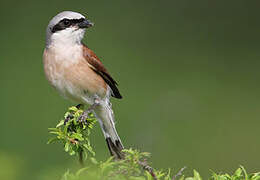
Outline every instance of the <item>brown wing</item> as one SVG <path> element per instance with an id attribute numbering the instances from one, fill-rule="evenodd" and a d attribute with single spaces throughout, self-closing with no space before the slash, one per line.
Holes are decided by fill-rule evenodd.
<path id="1" fill-rule="evenodd" d="M 116 98 L 121 99 L 122 97 L 117 87 L 117 83 L 110 75 L 100 60 L 92 50 L 87 47 L 87 46 L 83 44 L 83 55 L 86 60 L 91 68 L 91 69 L 101 76 L 104 80 L 109 86 L 112 90 L 112 94 L 111 95 Z"/>

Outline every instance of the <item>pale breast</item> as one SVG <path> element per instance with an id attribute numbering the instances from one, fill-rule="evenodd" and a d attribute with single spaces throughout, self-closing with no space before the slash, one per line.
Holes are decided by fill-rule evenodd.
<path id="1" fill-rule="evenodd" d="M 75 101 L 79 103 L 92 103 L 95 96 L 99 96 L 101 99 L 107 95 L 107 85 L 104 80 L 89 67 L 88 64 L 83 57 L 72 55 L 75 57 L 68 58 L 68 52 L 66 56 L 57 54 L 58 53 L 54 51 L 49 49 L 44 51 L 43 59 L 44 63 L 44 68 L 45 74 L 47 79 L 54 88 L 58 90 L 61 95 L 71 100 Z"/>

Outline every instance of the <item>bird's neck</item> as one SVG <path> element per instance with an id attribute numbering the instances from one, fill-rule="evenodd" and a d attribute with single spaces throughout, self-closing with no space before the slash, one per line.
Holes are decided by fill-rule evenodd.
<path id="1" fill-rule="evenodd" d="M 61 64 L 68 65 L 75 63 L 76 63 L 81 60 L 83 56 L 83 51 L 81 42 L 80 44 L 75 43 L 73 44 L 72 44 L 52 43 L 50 46 L 46 47 L 47 51 L 52 54 L 55 56 L 53 56 L 55 61 Z"/>
<path id="2" fill-rule="evenodd" d="M 62 38 L 57 38 L 53 37 L 51 40 L 51 42 L 47 45 L 50 46 L 57 47 L 66 48 L 78 46 L 82 44 L 82 42 L 81 44 L 82 38 L 78 38 L 66 37 L 66 36 Z"/>

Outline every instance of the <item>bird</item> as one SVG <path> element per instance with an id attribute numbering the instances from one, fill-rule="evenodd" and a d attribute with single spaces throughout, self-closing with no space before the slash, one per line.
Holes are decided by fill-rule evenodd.
<path id="1" fill-rule="evenodd" d="M 89 108 L 83 112 L 79 119 L 83 120 L 87 118 L 89 112 L 93 112 L 99 123 L 107 143 L 107 145 L 111 155 L 118 159 L 123 159 L 123 155 L 122 151 L 124 147 L 118 134 L 115 127 L 115 120 L 110 99 L 112 97 L 122 100 L 122 96 L 119 91 L 117 82 L 112 77 L 95 53 L 86 45 L 82 41 L 84 37 L 86 30 L 94 25 L 91 21 L 81 14 L 77 12 L 69 11 L 63 11 L 52 18 L 49 23 L 46 30 L 46 35 L 45 48 L 43 54 L 43 63 L 45 75 L 50 84 L 65 98 L 79 104 L 89 105 Z"/>

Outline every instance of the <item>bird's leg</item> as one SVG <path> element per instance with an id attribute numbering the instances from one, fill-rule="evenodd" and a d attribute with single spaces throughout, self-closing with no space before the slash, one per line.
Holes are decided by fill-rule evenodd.
<path id="1" fill-rule="evenodd" d="M 86 120 L 88 117 L 89 113 L 93 112 L 95 108 L 99 105 L 99 101 L 98 100 L 94 100 L 94 103 L 80 115 L 78 119 L 79 122 L 85 122 L 86 124 Z"/>

